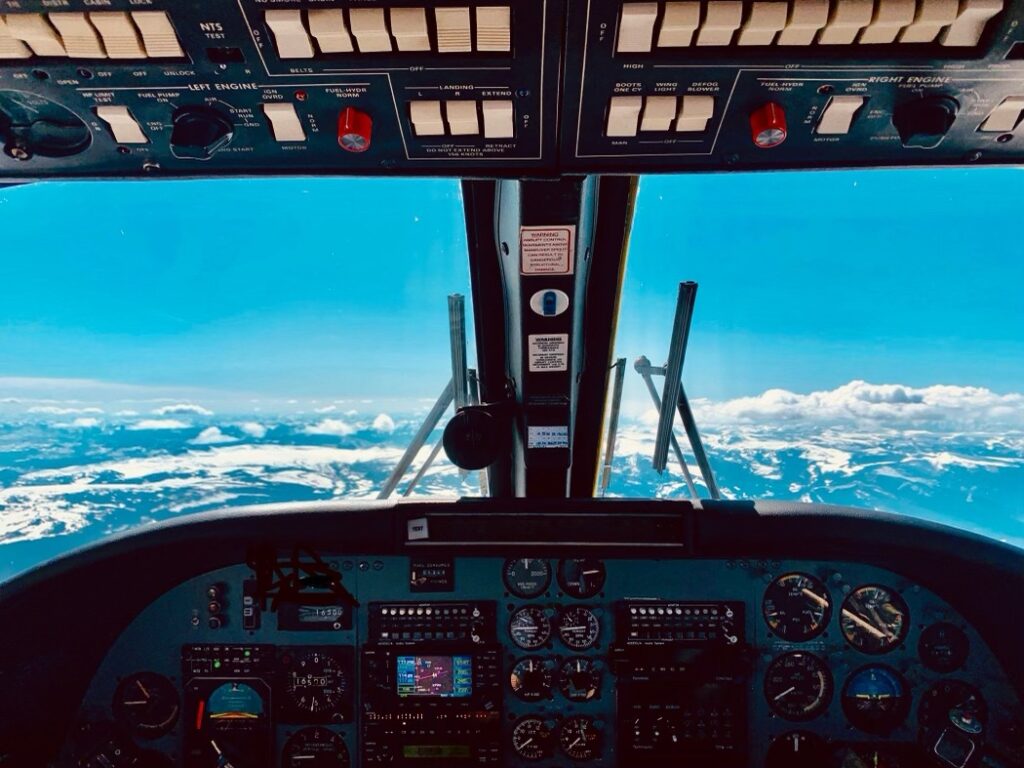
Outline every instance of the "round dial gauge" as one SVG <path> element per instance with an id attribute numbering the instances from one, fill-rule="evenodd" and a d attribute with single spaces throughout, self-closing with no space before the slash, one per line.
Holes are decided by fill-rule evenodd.
<path id="1" fill-rule="evenodd" d="M 504 564 L 503 575 L 504 583 L 509 592 L 518 597 L 527 599 L 536 598 L 546 591 L 550 583 L 552 574 L 548 560 L 533 558 L 508 559 Z"/>
<path id="2" fill-rule="evenodd" d="M 764 687 L 765 696 L 772 710 L 785 719 L 799 721 L 812 719 L 821 713 L 829 704 L 833 689 L 832 677 L 826 664 L 815 655 L 803 652 L 790 652 L 777 657 L 767 668 Z"/>
<path id="3" fill-rule="evenodd" d="M 978 736 L 984 731 L 987 718 L 987 705 L 980 692 L 974 687 L 958 680 L 942 680 L 927 690 L 923 696 L 918 711 L 918 716 L 923 738 L 934 744 L 936 739 L 951 725 L 968 736 Z"/>
<path id="4" fill-rule="evenodd" d="M 843 635 L 850 644 L 862 652 L 875 654 L 887 652 L 901 643 L 909 626 L 908 610 L 904 600 L 893 590 L 879 585 L 869 585 L 855 589 L 842 604 L 840 623 Z"/>
<path id="5" fill-rule="evenodd" d="M 510 673 L 510 685 L 513 692 L 518 698 L 524 701 L 534 701 L 551 698 L 554 672 L 556 665 L 554 659 L 528 657 L 517 662 Z"/>
<path id="6" fill-rule="evenodd" d="M 969 653 L 969 641 L 963 630 L 949 622 L 941 622 L 929 626 L 921 634 L 918 645 L 918 652 L 923 664 L 930 669 L 942 673 L 952 672 L 963 666 Z"/>
<path id="7" fill-rule="evenodd" d="M 812 733 L 804 731 L 793 731 L 781 735 L 775 738 L 770 745 L 766 755 L 765 768 L 820 768 L 826 764 L 828 753 L 824 742 L 820 737 Z"/>
<path id="8" fill-rule="evenodd" d="M 140 672 L 122 679 L 115 692 L 112 707 L 115 718 L 137 736 L 144 738 L 156 738 L 170 731 L 177 721 L 180 711 L 180 705 L 177 690 L 173 683 L 165 677 L 153 672 Z"/>
<path id="9" fill-rule="evenodd" d="M 855 671 L 847 680 L 842 693 L 842 706 L 848 720 L 856 727 L 868 733 L 886 735 L 904 722 L 909 706 L 909 696 L 903 678 L 893 669 L 880 665 L 871 665 Z"/>
<path id="10" fill-rule="evenodd" d="M 830 594 L 823 583 L 811 575 L 800 573 L 792 573 L 778 577 L 766 590 L 762 605 L 764 620 L 773 633 L 783 640 L 798 642 L 814 638 L 825 630 L 831 617 L 832 604 Z"/>
<path id="11" fill-rule="evenodd" d="M 544 646 L 551 637 L 551 625 L 546 612 L 543 608 L 535 606 L 525 606 L 516 610 L 511 617 L 509 627 L 510 636 L 515 644 L 519 647 L 526 650 L 533 650 Z"/>
<path id="12" fill-rule="evenodd" d="M 344 710 L 349 681 L 342 663 L 331 654 L 320 650 L 306 650 L 285 654 L 280 661 L 285 671 L 285 692 L 289 704 L 296 713 L 301 713 L 307 722 L 321 720 L 344 720 Z"/>
<path id="13" fill-rule="evenodd" d="M 593 660 L 582 657 L 566 660 L 560 671 L 560 691 L 569 701 L 579 702 L 588 701 L 597 697 L 600 692 L 602 677 L 601 670 Z"/>
<path id="14" fill-rule="evenodd" d="M 873 745 L 855 746 L 840 748 L 836 756 L 835 765 L 839 768 L 901 768 L 903 761 L 884 748 L 880 748 Z"/>
<path id="15" fill-rule="evenodd" d="M 597 642 L 600 632 L 600 621 L 591 609 L 577 606 L 567 609 L 561 615 L 558 622 L 558 633 L 563 643 L 568 647 L 574 650 L 582 650 L 592 647 Z"/>
<path id="16" fill-rule="evenodd" d="M 540 717 L 530 716 L 518 721 L 513 728 L 512 737 L 513 749 L 520 758 L 530 761 L 541 760 L 551 755 L 552 731 L 548 724 Z"/>
<path id="17" fill-rule="evenodd" d="M 605 565 L 599 560 L 582 558 L 561 560 L 558 569 L 558 581 L 561 588 L 567 595 L 580 599 L 590 598 L 598 594 L 604 586 L 606 576 Z"/>
<path id="18" fill-rule="evenodd" d="M 350 764 L 349 750 L 340 735 L 324 727 L 312 727 L 302 729 L 291 736 L 286 742 L 282 752 L 282 768 L 347 768 Z"/>
<path id="19" fill-rule="evenodd" d="M 601 749 L 601 734 L 590 717 L 574 716 L 564 720 L 559 729 L 559 746 L 562 752 L 572 759 L 581 761 L 590 760 L 598 756 Z"/>

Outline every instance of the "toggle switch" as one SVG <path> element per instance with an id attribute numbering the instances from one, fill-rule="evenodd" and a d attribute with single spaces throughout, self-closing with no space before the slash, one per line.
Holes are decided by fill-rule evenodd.
<path id="1" fill-rule="evenodd" d="M 106 54 L 98 33 L 89 21 L 85 13 L 49 13 L 49 20 L 55 26 L 61 37 L 68 56 L 73 58 L 88 59 L 106 59 Z"/>
<path id="2" fill-rule="evenodd" d="M 988 21 L 1002 11 L 1004 6 L 1003 0 L 964 0 L 960 5 L 959 14 L 954 22 L 947 28 L 940 38 L 940 43 L 944 46 L 974 46 L 978 45 Z"/>
<path id="3" fill-rule="evenodd" d="M 654 29 L 658 14 L 658 3 L 624 3 L 621 10 L 618 40 L 616 49 L 618 53 L 642 53 L 651 51 L 654 37 Z"/>
<path id="4" fill-rule="evenodd" d="M 470 29 L 470 12 L 468 7 L 449 7 L 447 8 L 435 8 L 435 17 L 438 52 L 443 53 L 472 52 L 472 41 Z"/>
<path id="5" fill-rule="evenodd" d="M 383 9 L 377 8 L 356 8 L 349 11 L 349 17 L 351 32 L 355 36 L 358 49 L 360 53 L 375 52 L 388 52 L 392 50 L 391 38 L 387 28 Z"/>
<path id="6" fill-rule="evenodd" d="M 137 122 L 130 113 L 127 107 L 115 105 L 103 105 L 95 108 L 96 115 L 107 124 L 117 144 L 148 144 L 148 139 Z"/>
<path id="7" fill-rule="evenodd" d="M 862 32 L 857 42 L 861 44 L 890 44 L 894 42 L 901 31 L 913 22 L 916 11 L 916 0 L 879 0 L 872 21 Z"/>
<path id="8" fill-rule="evenodd" d="M 874 14 L 874 0 L 837 0 L 825 29 L 820 33 L 817 42 L 823 45 L 848 45 L 854 43 L 859 33 L 872 22 Z"/>
<path id="9" fill-rule="evenodd" d="M 141 34 L 146 53 L 149 58 L 184 58 L 184 53 L 179 43 L 178 38 L 168 15 L 165 11 L 132 11 L 131 17 Z"/>
<path id="10" fill-rule="evenodd" d="M 300 119 L 293 104 L 285 102 L 262 103 L 262 108 L 270 124 L 272 133 L 276 142 L 302 142 L 307 139 Z"/>
<path id="11" fill-rule="evenodd" d="M 1015 130 L 1024 115 L 1024 96 L 1011 96 L 1004 99 L 986 118 L 977 129 L 983 132 L 990 132 L 1007 133 Z"/>
<path id="12" fill-rule="evenodd" d="M 307 11 L 307 17 L 310 33 L 315 39 L 320 50 L 323 54 L 350 53 L 354 51 L 353 43 L 342 10 L 333 8 L 325 9 L 311 9 Z"/>
<path id="13" fill-rule="evenodd" d="M 4 16 L 0 13 L 0 59 L 21 59 L 30 58 L 32 54 L 31 50 L 22 42 L 12 36 L 4 20 Z"/>
<path id="14" fill-rule="evenodd" d="M 304 58 L 312 58 L 314 54 L 313 46 L 302 19 L 301 11 L 279 9 L 265 11 L 265 21 L 273 34 L 278 56 L 283 59 Z"/>
<path id="15" fill-rule="evenodd" d="M 743 9 L 742 3 L 737 0 L 710 0 L 706 6 L 704 19 L 697 37 L 697 46 L 727 46 L 731 44 L 734 35 L 741 25 Z"/>
<path id="16" fill-rule="evenodd" d="M 758 46 L 771 45 L 780 31 L 785 27 L 788 17 L 788 5 L 784 2 L 754 2 L 746 23 L 743 27 L 738 40 L 738 46 Z"/>
<path id="17" fill-rule="evenodd" d="M 89 12 L 88 17 L 101 36 L 107 55 L 111 59 L 146 59 L 146 54 L 138 31 L 126 12 Z"/>
<path id="18" fill-rule="evenodd" d="M 514 114 L 512 100 L 485 100 L 481 103 L 483 116 L 484 137 L 499 139 L 514 138 Z"/>
<path id="19" fill-rule="evenodd" d="M 667 132 L 676 116 L 677 101 L 675 96 L 647 96 L 645 102 L 639 130 L 645 132 L 656 131 Z"/>
<path id="20" fill-rule="evenodd" d="M 676 123 L 676 132 L 705 132 L 709 122 L 713 115 L 714 109 L 714 96 L 699 94 L 697 95 L 684 95 L 681 100 L 679 113 Z"/>
<path id="21" fill-rule="evenodd" d="M 826 105 L 816 127 L 815 132 L 822 135 L 844 135 L 849 132 L 854 116 L 867 99 L 863 96 L 851 95 L 838 95 L 832 97 Z"/>
<path id="22" fill-rule="evenodd" d="M 441 102 L 436 100 L 410 101 L 410 117 L 413 127 L 415 136 L 439 136 L 445 134 L 445 125 L 441 115 Z"/>
<path id="23" fill-rule="evenodd" d="M 56 30 L 43 15 L 32 13 L 15 13 L 6 15 L 7 33 L 16 40 L 20 40 L 30 48 L 35 55 L 42 56 L 67 56 L 66 50 Z"/>
<path id="24" fill-rule="evenodd" d="M 478 135 L 480 131 L 476 101 L 459 100 L 445 101 L 445 112 L 449 134 L 453 136 L 468 135 Z"/>
<path id="25" fill-rule="evenodd" d="M 501 7 L 476 7 L 476 51 L 481 52 L 511 52 L 511 12 L 509 6 Z"/>
<path id="26" fill-rule="evenodd" d="M 635 137 L 637 133 L 639 117 L 643 106 L 643 100 L 641 96 L 616 96 L 611 98 L 605 131 L 608 137 Z"/>
<path id="27" fill-rule="evenodd" d="M 913 23 L 903 30 L 899 38 L 899 43 L 932 43 L 943 28 L 950 25 L 956 20 L 959 9 L 959 0 L 931 0 L 920 3 Z"/>
<path id="28" fill-rule="evenodd" d="M 398 50 L 404 52 L 431 51 L 431 44 L 427 24 L 426 12 L 424 8 L 391 8 L 389 11 L 391 31 L 395 39 Z"/>
<path id="29" fill-rule="evenodd" d="M 660 27 L 657 43 L 658 47 L 686 47 L 691 45 L 694 35 L 700 24 L 700 4 L 696 2 L 667 2 L 665 6 L 665 10 Z"/>
<path id="30" fill-rule="evenodd" d="M 789 18 L 777 41 L 777 45 L 794 46 L 810 46 L 819 32 L 828 23 L 829 13 L 829 0 L 793 0 Z"/>

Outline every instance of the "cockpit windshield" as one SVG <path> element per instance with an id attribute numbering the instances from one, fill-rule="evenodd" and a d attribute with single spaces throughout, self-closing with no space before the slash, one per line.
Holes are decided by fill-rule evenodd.
<path id="1" fill-rule="evenodd" d="M 451 376 L 448 296 L 465 296 L 471 368 L 474 364 L 472 306 L 460 185 L 455 180 L 255 179 L 159 182 L 49 183 L 0 190 L 4 222 L 0 346 L 0 579 L 111 533 L 199 511 L 252 503 L 378 497 Z M 1024 263 L 1006 222 L 1017 218 L 1019 169 L 655 176 L 641 180 L 614 352 L 626 361 L 614 456 L 597 492 L 607 495 L 684 498 L 693 494 L 673 453 L 662 475 L 650 467 L 658 415 L 635 361 L 642 356 L 658 367 L 667 356 L 678 283 L 693 279 L 699 288 L 682 378 L 721 496 L 796 499 L 873 507 L 933 519 L 1024 545 L 1024 301 Z M 480 495 L 480 473 L 460 471 L 434 451 L 444 417 L 394 485 L 394 496 Z M 676 433 L 698 497 L 708 490 L 678 421 Z"/>

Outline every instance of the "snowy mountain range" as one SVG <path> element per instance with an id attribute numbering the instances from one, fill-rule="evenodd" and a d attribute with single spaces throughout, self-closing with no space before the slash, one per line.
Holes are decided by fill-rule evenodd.
<path id="1" fill-rule="evenodd" d="M 208 401 L 102 397 L 85 386 L 33 398 L 25 381 L 0 379 L 0 413 L 0 581 L 54 555 L 125 529 L 204 510 L 267 502 L 373 498 L 406 446 L 430 403 L 422 400 L 404 411 L 365 401 L 290 403 L 274 410 Z M 756 396 L 718 402 L 695 400 L 694 407 L 719 485 L 727 498 L 799 499 L 883 509 L 955 525 L 1024 547 L 1024 394 L 1001 394 L 977 387 L 879 385 L 856 381 L 831 390 L 802 394 L 773 389 Z M 690 495 L 677 464 L 660 476 L 651 469 L 656 415 L 640 401 L 625 403 L 608 495 L 677 498 Z M 412 496 L 478 495 L 475 475 L 462 476 L 441 457 L 426 475 Z"/>

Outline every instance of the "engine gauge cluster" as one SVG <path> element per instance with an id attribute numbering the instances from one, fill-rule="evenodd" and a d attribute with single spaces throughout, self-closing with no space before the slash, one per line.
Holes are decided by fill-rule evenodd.
<path id="1" fill-rule="evenodd" d="M 829 592 L 823 583 L 812 575 L 801 573 L 791 573 L 778 577 L 766 590 L 762 605 L 762 611 L 766 623 L 773 633 L 783 640 L 798 642 L 810 640 L 822 634 L 828 626 L 832 611 L 832 604 Z"/>
<path id="2" fill-rule="evenodd" d="M 854 590 L 842 603 L 840 623 L 843 635 L 852 646 L 865 653 L 878 654 L 885 653 L 901 643 L 909 627 L 909 612 L 906 604 L 895 590 L 880 585 L 867 585 Z"/>

